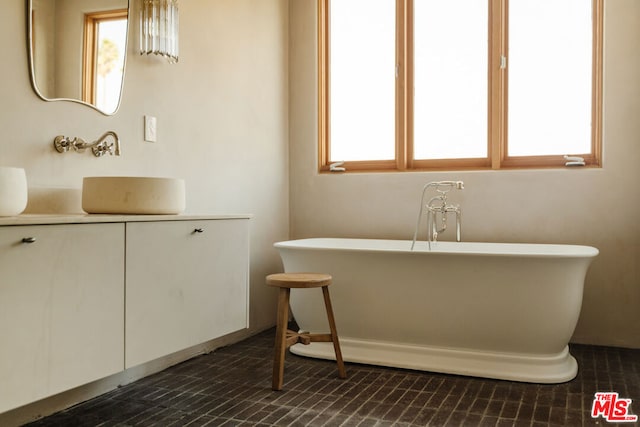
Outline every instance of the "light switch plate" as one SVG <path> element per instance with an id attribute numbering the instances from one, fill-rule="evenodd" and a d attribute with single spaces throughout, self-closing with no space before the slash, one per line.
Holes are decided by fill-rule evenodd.
<path id="1" fill-rule="evenodd" d="M 144 115 L 144 137 L 145 141 L 150 142 L 157 142 L 156 129 L 156 117 L 152 116 L 148 116 Z"/>

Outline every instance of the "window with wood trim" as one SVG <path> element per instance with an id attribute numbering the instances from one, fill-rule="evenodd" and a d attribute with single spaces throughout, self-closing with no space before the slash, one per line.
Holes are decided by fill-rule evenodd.
<path id="1" fill-rule="evenodd" d="M 119 9 L 85 14 L 82 83 L 82 100 L 96 106 L 104 111 L 115 111 L 120 96 L 126 49 L 127 24 L 128 14 L 127 9 Z"/>
<path id="2" fill-rule="evenodd" d="M 601 165 L 603 0 L 319 0 L 318 20 L 319 108 L 319 166 L 321 171 L 329 170 L 332 163 L 343 162 L 347 171 L 494 169 L 536 167 L 565 167 L 565 155 L 583 157 L 586 166 Z"/>

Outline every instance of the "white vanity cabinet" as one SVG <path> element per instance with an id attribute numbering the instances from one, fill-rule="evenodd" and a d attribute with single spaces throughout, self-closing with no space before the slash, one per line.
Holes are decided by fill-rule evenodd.
<path id="1" fill-rule="evenodd" d="M 155 366 L 167 366 L 189 356 L 188 351 L 178 356 L 165 357 L 248 327 L 249 265 L 249 216 L 111 215 L 22 215 L 0 219 L 0 414 L 31 402 L 116 374 L 121 374 L 125 369 L 162 358 Z"/>
<path id="2" fill-rule="evenodd" d="M 248 327 L 248 264 L 249 250 L 248 219 L 239 219 L 138 222 L 126 224 L 126 349 L 125 366 L 129 368 L 172 353 Z"/>
<path id="3" fill-rule="evenodd" d="M 125 225 L 121 223 L 76 224 L 0 226 L 0 413 L 22 405 L 122 371 L 124 367 L 124 253 Z"/>

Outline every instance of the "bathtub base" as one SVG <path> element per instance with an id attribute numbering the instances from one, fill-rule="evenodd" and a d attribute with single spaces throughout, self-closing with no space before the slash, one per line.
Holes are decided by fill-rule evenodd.
<path id="1" fill-rule="evenodd" d="M 567 345 L 560 353 L 553 355 L 506 354 L 468 350 L 441 348 L 417 345 L 410 345 L 345 338 L 339 338 L 344 360 L 350 362 L 443 373 L 535 383 L 560 383 L 572 380 L 577 374 L 577 361 L 570 355 Z M 331 360 L 336 360 L 332 343 L 313 343 L 309 345 L 296 344 L 290 348 L 291 352 L 298 355 Z"/>

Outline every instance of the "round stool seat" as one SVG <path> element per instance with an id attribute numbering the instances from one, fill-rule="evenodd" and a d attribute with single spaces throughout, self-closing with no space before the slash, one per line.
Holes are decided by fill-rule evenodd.
<path id="1" fill-rule="evenodd" d="M 332 275 L 321 273 L 278 273 L 276 274 L 267 275 L 266 281 L 267 285 L 282 288 L 312 288 L 328 286 L 332 283 Z"/>

